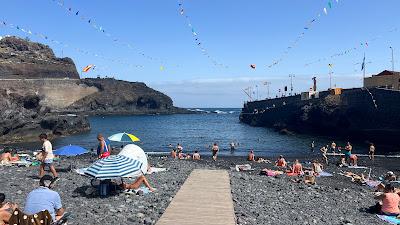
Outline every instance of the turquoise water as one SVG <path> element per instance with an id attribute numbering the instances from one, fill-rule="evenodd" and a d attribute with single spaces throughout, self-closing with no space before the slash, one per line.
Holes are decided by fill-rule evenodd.
<path id="1" fill-rule="evenodd" d="M 171 144 L 175 146 L 178 142 L 182 144 L 185 152 L 192 152 L 197 149 L 204 154 L 210 154 L 209 147 L 212 143 L 217 142 L 222 150 L 220 154 L 227 155 L 246 155 L 250 149 L 254 149 L 257 156 L 275 156 L 281 154 L 292 156 L 310 154 L 309 146 L 312 140 L 316 140 L 316 153 L 319 152 L 319 147 L 332 141 L 332 138 L 308 136 L 306 135 L 281 135 L 271 129 L 258 127 L 252 127 L 239 122 L 239 117 L 240 109 L 219 109 L 222 111 L 218 113 L 176 115 L 153 115 L 131 116 L 99 116 L 89 117 L 92 129 L 90 132 L 86 133 L 57 139 L 52 142 L 55 148 L 70 144 L 74 144 L 82 146 L 88 149 L 96 148 L 97 144 L 96 135 L 100 133 L 107 137 L 115 133 L 124 132 L 132 133 L 142 140 L 138 143 L 146 152 L 169 152 L 168 144 Z M 363 146 L 355 144 L 354 146 L 355 152 L 367 153 L 367 146 Z M 233 141 L 239 143 L 238 149 L 233 152 L 229 151 L 229 143 Z M 340 145 L 344 145 L 344 141 L 334 140 Z M 112 146 L 120 146 L 121 143 L 112 142 Z M 204 109 L 211 112 L 217 109 Z"/>

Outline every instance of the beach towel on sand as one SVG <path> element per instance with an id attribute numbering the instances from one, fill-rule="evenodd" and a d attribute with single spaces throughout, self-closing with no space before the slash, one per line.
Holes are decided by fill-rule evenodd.
<path id="1" fill-rule="evenodd" d="M 362 166 L 348 166 L 348 168 L 357 169 L 368 169 L 368 167 Z"/>
<path id="2" fill-rule="evenodd" d="M 323 171 L 320 173 L 319 174 L 317 177 L 328 177 L 333 176 L 333 174 Z"/>
<path id="3" fill-rule="evenodd" d="M 378 186 L 381 182 L 379 181 L 370 180 L 366 180 L 366 183 L 369 187 L 374 188 Z"/>
<path id="4" fill-rule="evenodd" d="M 149 174 L 156 173 L 166 171 L 166 168 L 163 168 L 151 167 L 149 171 L 146 173 Z"/>
<path id="5" fill-rule="evenodd" d="M 123 192 L 126 194 L 133 194 L 138 195 L 136 194 L 141 194 L 145 195 L 151 193 L 151 191 L 146 187 L 141 187 L 137 189 L 127 189 Z"/>
<path id="6" fill-rule="evenodd" d="M 237 165 L 235 166 L 235 170 L 239 172 L 240 171 L 252 171 L 255 169 L 251 169 L 251 165 L 249 164 L 245 164 L 243 165 Z"/>
<path id="7" fill-rule="evenodd" d="M 377 215 L 379 218 L 391 224 L 399 225 L 400 223 L 400 219 L 399 219 L 394 216 L 381 215 Z"/>

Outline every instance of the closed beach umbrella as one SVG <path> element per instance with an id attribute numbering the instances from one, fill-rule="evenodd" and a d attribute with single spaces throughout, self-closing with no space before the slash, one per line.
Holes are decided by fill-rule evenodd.
<path id="1" fill-rule="evenodd" d="M 84 173 L 99 180 L 112 179 L 128 177 L 132 174 L 137 174 L 141 169 L 142 164 L 140 161 L 121 155 L 113 155 L 106 158 L 97 161 L 89 167 L 87 169 Z"/>
<path id="2" fill-rule="evenodd" d="M 140 141 L 140 139 L 135 136 L 131 134 L 127 133 L 123 132 L 125 133 L 118 133 L 113 135 L 107 138 L 111 141 L 122 142 L 133 142 Z"/>
<path id="3" fill-rule="evenodd" d="M 60 148 L 55 151 L 54 152 L 55 155 L 64 156 L 75 156 L 84 154 L 88 152 L 87 150 L 79 146 L 73 145 L 69 145 Z"/>
<path id="4" fill-rule="evenodd" d="M 147 172 L 148 163 L 147 156 L 142 148 L 134 144 L 128 144 L 120 151 L 119 155 L 122 155 L 139 161 L 142 163 L 141 172 L 144 174 L 148 173 Z"/>

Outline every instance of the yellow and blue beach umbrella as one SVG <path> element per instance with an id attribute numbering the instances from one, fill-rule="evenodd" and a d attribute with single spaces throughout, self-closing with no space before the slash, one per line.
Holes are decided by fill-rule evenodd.
<path id="1" fill-rule="evenodd" d="M 108 140 L 118 142 L 136 142 L 141 140 L 137 137 L 131 134 L 127 133 L 123 132 L 125 133 L 118 133 L 113 135 L 109 137 L 108 136 Z"/>

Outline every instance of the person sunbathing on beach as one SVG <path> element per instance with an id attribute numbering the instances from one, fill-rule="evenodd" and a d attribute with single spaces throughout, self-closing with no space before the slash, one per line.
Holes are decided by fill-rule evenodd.
<path id="1" fill-rule="evenodd" d="M 315 176 L 314 176 L 312 171 L 307 170 L 307 171 L 304 172 L 304 179 L 298 178 L 291 179 L 292 182 L 299 183 L 304 182 L 305 184 L 312 185 L 316 184 L 316 183 L 315 179 L 316 180 Z"/>
<path id="2" fill-rule="evenodd" d="M 174 150 L 173 148 L 170 154 L 171 158 L 176 159 L 177 155 L 175 148 Z"/>
<path id="3" fill-rule="evenodd" d="M 353 166 L 357 166 L 357 163 L 358 159 L 357 155 L 353 154 L 351 154 L 349 158 L 350 160 L 350 165 Z"/>
<path id="4" fill-rule="evenodd" d="M 142 184 L 143 184 L 152 192 L 156 191 L 152 188 L 150 184 L 144 175 L 142 175 L 138 177 L 134 182 L 130 184 L 126 184 L 126 183 L 121 184 L 121 186 L 124 190 L 135 189 L 139 189 Z"/>
<path id="5" fill-rule="evenodd" d="M 248 156 L 247 160 L 250 161 L 255 161 L 255 155 L 253 150 L 251 150 L 248 155 Z"/>
<path id="6" fill-rule="evenodd" d="M 362 185 L 365 184 L 367 179 L 365 178 L 364 174 L 359 175 L 352 172 L 347 172 L 343 174 L 345 176 L 351 178 L 351 181 L 355 183 L 362 184 Z"/>
<path id="7" fill-rule="evenodd" d="M 392 185 L 388 184 L 387 184 L 384 189 L 384 193 L 375 197 L 375 199 L 379 200 L 380 202 L 381 207 L 380 212 L 385 215 L 398 217 L 400 214 L 399 204 L 400 202 L 400 193 L 395 193 L 395 189 Z"/>
<path id="8" fill-rule="evenodd" d="M 276 166 L 279 167 L 283 167 L 283 168 L 287 167 L 287 163 L 283 156 L 284 155 L 280 155 L 277 161 L 276 162 Z"/>
<path id="9" fill-rule="evenodd" d="M 328 147 L 327 146 L 323 146 L 320 150 L 322 153 L 322 158 L 325 162 L 327 166 L 328 164 L 328 160 L 327 155 L 326 155 L 328 151 Z"/>
<path id="10" fill-rule="evenodd" d="M 196 150 L 194 154 L 193 155 L 193 160 L 200 160 L 201 158 L 201 157 L 197 150 Z"/>
<path id="11" fill-rule="evenodd" d="M 18 205 L 13 203 L 5 202 L 5 195 L 4 193 L 0 193 L 0 225 L 7 224 L 8 224 L 9 220 L 12 215 L 12 211 L 14 211 L 17 207 L 18 209 Z"/>
<path id="12" fill-rule="evenodd" d="M 185 155 L 181 152 L 178 152 L 178 159 L 185 159 Z"/>
<path id="13" fill-rule="evenodd" d="M 312 164 L 312 168 L 314 175 L 319 175 L 322 171 L 323 173 L 323 165 L 318 162 L 318 160 L 314 160 Z"/>
<path id="14" fill-rule="evenodd" d="M 11 150 L 9 149 L 5 149 L 3 153 L 1 155 L 0 160 L 0 164 L 7 164 L 11 162 L 12 161 L 12 157 Z"/>
<path id="15" fill-rule="evenodd" d="M 302 175 L 304 174 L 302 164 L 298 161 L 300 160 L 296 159 L 291 169 L 291 173 L 294 175 Z"/>
<path id="16" fill-rule="evenodd" d="M 255 161 L 258 163 L 271 163 L 271 161 L 267 159 L 265 159 L 261 157 L 260 157 Z"/>
<path id="17" fill-rule="evenodd" d="M 337 166 L 342 167 L 347 167 L 348 165 L 346 162 L 345 157 L 346 156 L 342 155 L 339 162 L 338 161 Z"/>
<path id="18" fill-rule="evenodd" d="M 316 184 L 316 179 L 314 174 L 313 171 L 305 171 L 304 174 L 304 182 L 305 184 L 314 185 Z"/>

